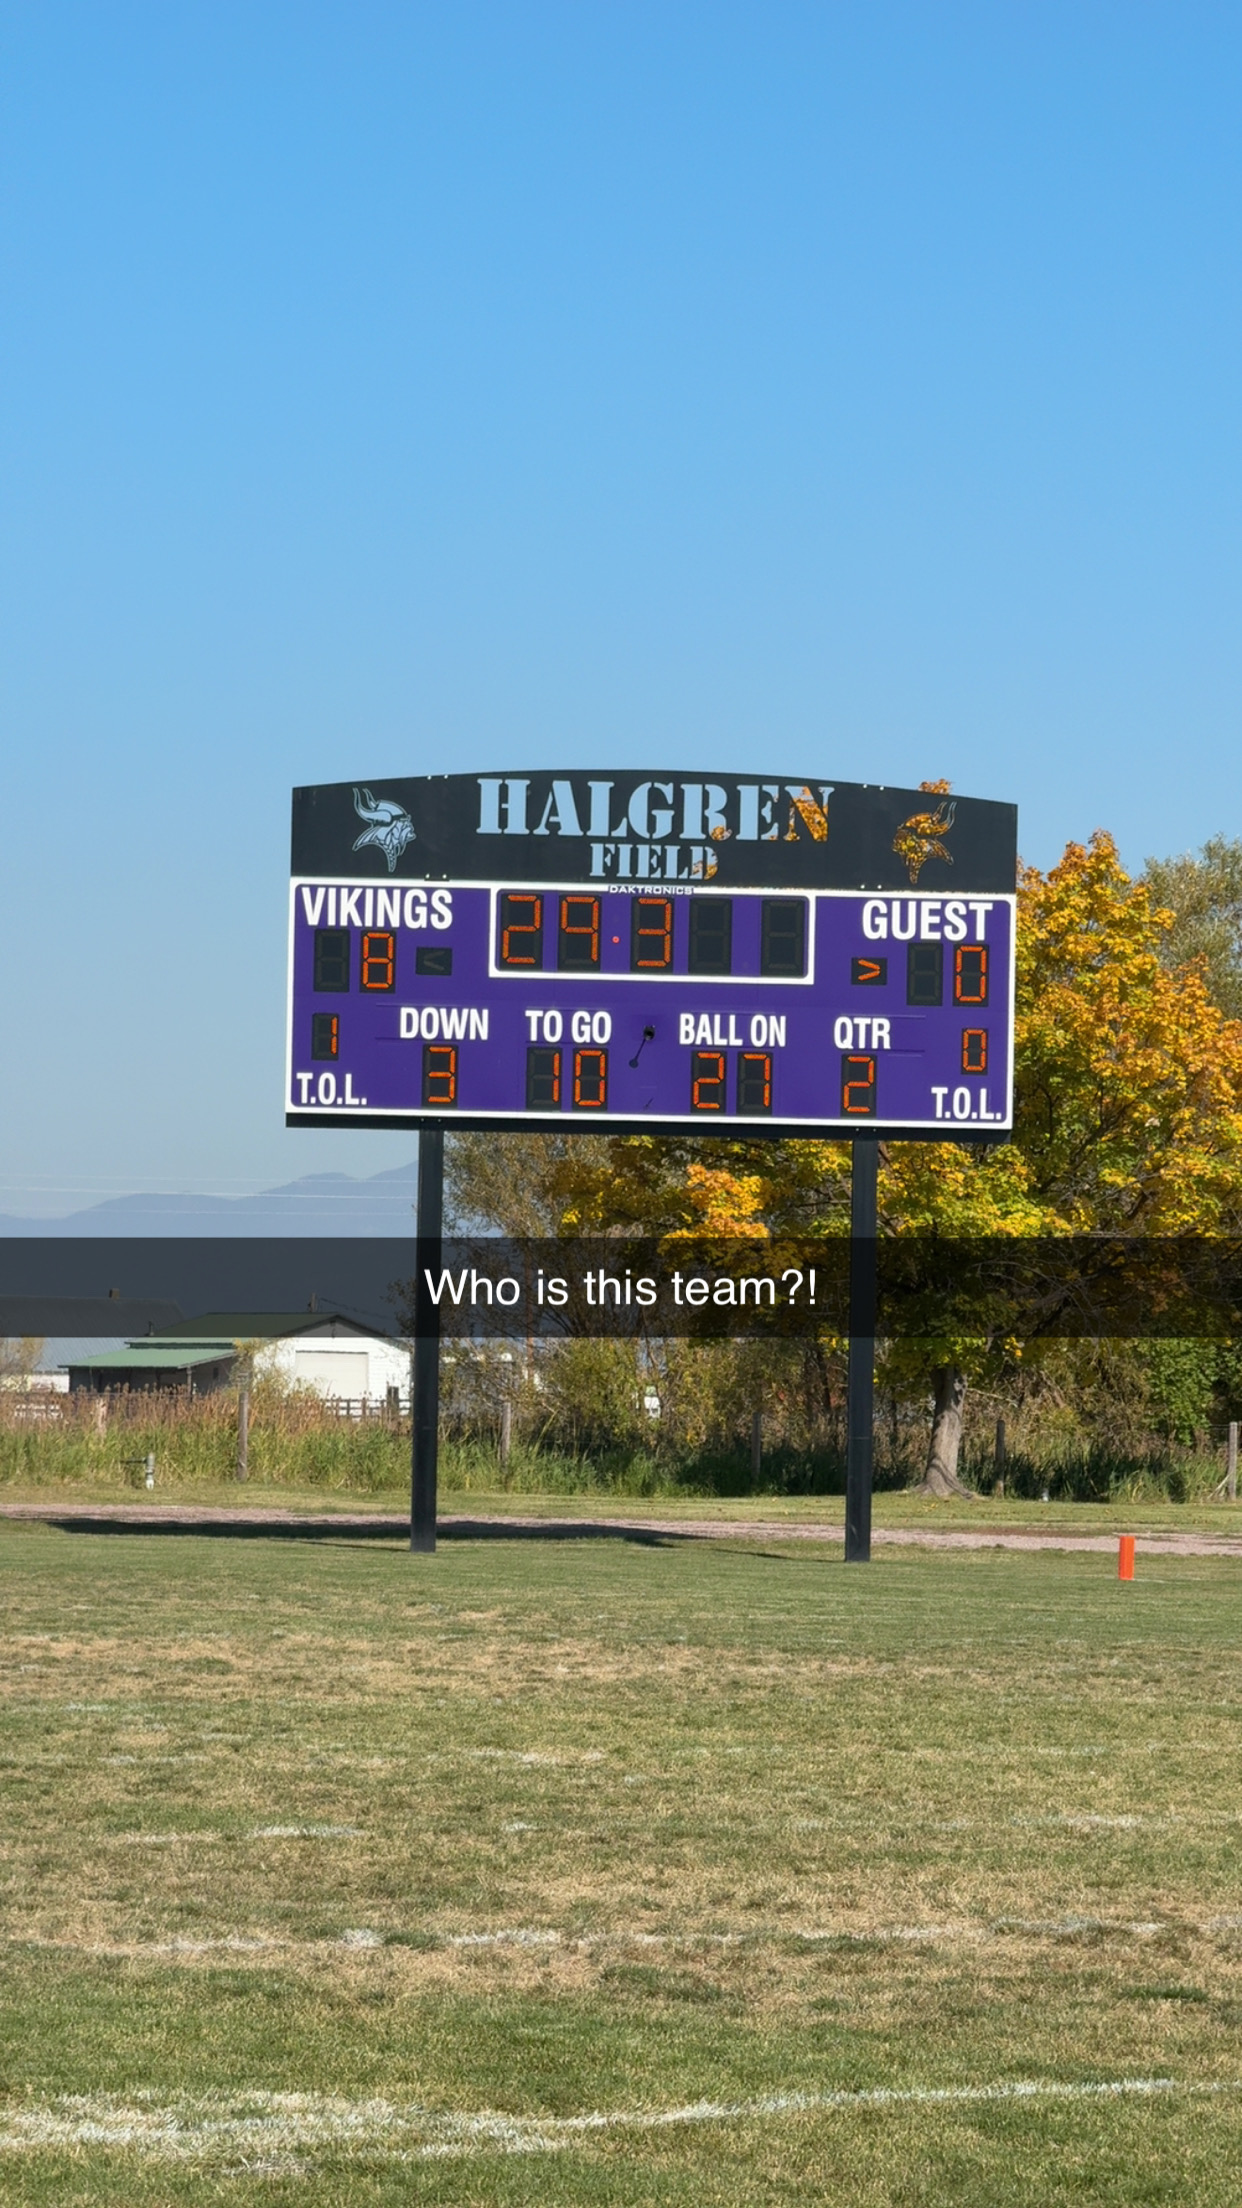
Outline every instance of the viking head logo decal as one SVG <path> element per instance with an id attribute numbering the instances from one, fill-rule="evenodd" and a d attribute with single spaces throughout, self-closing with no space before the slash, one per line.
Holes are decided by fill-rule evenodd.
<path id="1" fill-rule="evenodd" d="M 893 842 L 893 850 L 906 863 L 911 884 L 916 885 L 922 868 L 929 859 L 937 858 L 952 866 L 952 856 L 942 839 L 953 827 L 956 809 L 955 802 L 942 803 L 937 808 L 913 815 L 900 826 Z M 943 797 L 950 785 L 942 782 L 919 785 L 923 790 Z"/>
<path id="2" fill-rule="evenodd" d="M 390 800 L 376 799 L 370 790 L 355 788 L 353 794 L 356 813 L 367 825 L 351 847 L 356 851 L 370 845 L 384 851 L 389 872 L 393 871 L 399 857 L 414 837 L 414 830 L 408 812 Z"/>

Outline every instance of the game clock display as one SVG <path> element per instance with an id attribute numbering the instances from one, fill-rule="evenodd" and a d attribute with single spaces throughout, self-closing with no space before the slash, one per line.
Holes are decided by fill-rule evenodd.
<path id="1" fill-rule="evenodd" d="M 635 1128 L 746 1127 L 1002 1132 L 1011 1125 L 1014 900 L 1010 895 L 600 886 L 329 881 L 293 880 L 287 1112 L 302 1123 L 451 1121 L 542 1128 L 595 1124 Z"/>

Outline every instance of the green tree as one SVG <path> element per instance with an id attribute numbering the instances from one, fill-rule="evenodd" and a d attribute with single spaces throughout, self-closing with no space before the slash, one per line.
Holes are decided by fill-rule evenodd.
<path id="1" fill-rule="evenodd" d="M 1230 1018 L 1242 1018 L 1242 839 L 1211 838 L 1197 855 L 1185 854 L 1161 860 L 1148 858 L 1142 878 L 1156 907 L 1167 909 L 1172 917 L 1161 947 L 1162 962 L 1173 971 L 1201 958 L 1209 992 L 1217 1006 Z"/>
<path id="2" fill-rule="evenodd" d="M 0 1338 L 0 1380 L 25 1384 L 38 1365 L 45 1346 L 42 1338 L 24 1337 L 20 1338 Z"/>
<path id="3" fill-rule="evenodd" d="M 486 1232 L 533 1239 L 556 1236 L 561 1232 L 566 1204 L 565 1187 L 575 1173 L 603 1177 L 610 1147 L 606 1138 L 578 1134 L 462 1133 L 449 1129 L 445 1147 L 445 1210 L 454 1233 Z"/>

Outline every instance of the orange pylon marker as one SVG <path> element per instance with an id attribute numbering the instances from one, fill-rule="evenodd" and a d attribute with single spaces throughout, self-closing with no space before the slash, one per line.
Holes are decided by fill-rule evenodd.
<path id="1" fill-rule="evenodd" d="M 1134 1577 L 1135 1537 L 1130 1535 L 1123 1535 L 1119 1537 L 1118 1578 L 1123 1581 L 1132 1581 Z"/>

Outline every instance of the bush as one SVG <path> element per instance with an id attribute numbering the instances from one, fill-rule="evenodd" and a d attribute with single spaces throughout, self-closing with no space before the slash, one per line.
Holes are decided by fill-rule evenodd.
<path id="1" fill-rule="evenodd" d="M 440 1480 L 443 1491 L 656 1496 L 840 1496 L 845 1488 L 845 1438 L 840 1397 L 801 1345 L 659 1345 L 641 1354 L 632 1344 L 578 1341 L 527 1368 L 521 1358 L 454 1348 L 444 1372 Z M 154 1453 L 158 1491 L 229 1484 L 236 1476 L 237 1395 L 230 1390 L 188 1401 L 183 1394 L 44 1397 L 0 1391 L 0 1485 L 125 1491 L 142 1483 L 141 1459 Z M 1200 1436 L 1190 1445 L 1149 1432 L 1141 1401 L 1119 1388 L 1109 1436 L 1087 1430 L 1069 1405 L 1011 1419 L 1005 1477 L 1009 1496 L 1069 1501 L 1205 1501 L 1224 1471 Z M 404 1499 L 410 1478 L 410 1419 L 346 1417 L 312 1393 L 261 1380 L 253 1388 L 249 1456 L 251 1485 Z M 890 1490 L 918 1483 L 926 1445 L 926 1406 L 877 1391 L 875 1485 Z M 995 1401 L 969 1398 L 962 1476 L 985 1494 L 994 1486 Z M 762 1404 L 760 1473 L 752 1472 L 751 1421 L 755 1404 Z M 505 1401 L 510 1405 L 511 1448 L 501 1460 Z"/>

